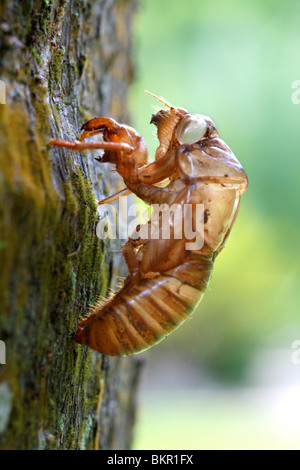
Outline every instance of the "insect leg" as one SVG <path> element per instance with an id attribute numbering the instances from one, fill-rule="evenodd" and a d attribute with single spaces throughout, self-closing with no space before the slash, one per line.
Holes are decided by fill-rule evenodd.
<path id="1" fill-rule="evenodd" d="M 129 282 L 132 284 L 136 282 L 139 278 L 140 266 L 140 262 L 138 258 L 137 254 L 131 240 L 129 239 L 124 246 L 123 251 L 123 255 L 125 259 L 126 263 L 128 267 L 129 276 L 125 282 L 126 284 Z"/>
<path id="2" fill-rule="evenodd" d="M 154 184 L 164 180 L 174 174 L 175 162 L 175 151 L 172 150 L 159 160 L 150 163 L 137 169 L 137 164 L 135 152 L 132 153 L 125 158 L 124 161 L 123 177 L 127 187 L 130 190 L 147 203 L 152 204 L 160 204 L 164 202 L 169 193 L 167 189 L 154 186 Z"/>
<path id="3" fill-rule="evenodd" d="M 50 139 L 48 144 L 54 146 L 63 147 L 79 151 L 89 149 L 94 149 L 113 150 L 117 151 L 121 150 L 129 153 L 133 151 L 133 147 L 128 144 L 119 142 L 84 142 L 76 140 L 71 142 L 57 139 Z"/>
<path id="4" fill-rule="evenodd" d="M 124 189 L 114 194 L 103 199 L 99 201 L 98 202 L 99 205 L 105 204 L 113 202 L 117 200 L 121 197 L 131 194 L 131 192 L 129 189 L 125 188 Z"/>
<path id="5" fill-rule="evenodd" d="M 141 199 L 148 204 L 163 204 L 166 200 L 170 194 L 167 189 L 149 185 L 143 184 L 139 182 L 131 184 L 125 181 L 128 188 L 132 192 Z"/>
<path id="6" fill-rule="evenodd" d="M 158 160 L 157 160 L 146 165 L 139 169 L 137 177 L 140 182 L 147 184 L 154 184 L 163 180 L 171 176 L 175 171 L 175 151 L 171 150 Z"/>

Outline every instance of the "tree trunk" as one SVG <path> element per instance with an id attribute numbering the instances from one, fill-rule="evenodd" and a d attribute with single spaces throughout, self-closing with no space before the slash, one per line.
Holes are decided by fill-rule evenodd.
<path id="1" fill-rule="evenodd" d="M 79 134 L 82 123 L 94 116 L 111 116 L 118 120 L 128 121 L 126 110 L 126 91 L 132 76 L 132 67 L 129 56 L 131 23 L 135 0 L 5 0 L 0 7 L 0 77 L 6 89 L 5 103 L 0 106 L 0 330 L 0 339 L 6 345 L 6 365 L 0 365 L 0 445 L 2 449 L 113 449 L 128 448 L 131 443 L 135 396 L 140 361 L 136 358 L 121 359 L 105 357 L 74 342 L 77 321 L 99 294 L 104 295 L 116 277 L 119 263 L 125 262 L 111 250 L 121 246 L 101 242 L 95 234 L 97 215 L 95 200 L 122 188 L 118 179 L 93 159 L 100 152 L 76 153 L 46 146 L 50 136 L 72 140 Z"/>

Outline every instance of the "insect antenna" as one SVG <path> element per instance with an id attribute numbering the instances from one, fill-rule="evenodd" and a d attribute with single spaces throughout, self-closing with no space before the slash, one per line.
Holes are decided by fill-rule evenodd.
<path id="1" fill-rule="evenodd" d="M 174 107 L 162 97 L 159 97 L 156 95 L 147 90 L 144 89 L 142 90 L 148 94 L 161 102 L 166 106 L 171 109 Z"/>

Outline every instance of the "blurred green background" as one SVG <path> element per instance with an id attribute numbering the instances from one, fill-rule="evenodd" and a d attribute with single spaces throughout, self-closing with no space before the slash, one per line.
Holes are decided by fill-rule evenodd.
<path id="1" fill-rule="evenodd" d="M 210 287 L 193 318 L 147 354 L 148 370 L 141 408 L 147 418 L 138 425 L 136 447 L 187 448 L 189 442 L 178 438 L 178 426 L 194 429 L 195 401 L 207 411 L 199 414 L 199 422 L 209 430 L 217 415 L 208 415 L 209 405 L 201 400 L 203 384 L 209 380 L 221 387 L 249 387 L 254 358 L 265 357 L 273 351 L 283 351 L 277 367 L 267 363 L 257 386 L 262 387 L 269 373 L 271 389 L 285 381 L 287 385 L 300 375 L 300 366 L 291 368 L 291 343 L 300 337 L 299 301 L 300 297 L 299 279 L 300 263 L 299 243 L 300 157 L 299 150 L 300 106 L 292 103 L 292 83 L 300 77 L 299 61 L 300 41 L 300 2 L 272 0 L 241 2 L 237 0 L 215 0 L 208 2 L 200 0 L 141 0 L 135 24 L 135 48 L 136 78 L 130 94 L 132 125 L 146 138 L 150 154 L 154 155 L 157 144 L 154 126 L 149 126 L 150 116 L 158 102 L 143 92 L 144 88 L 164 97 L 175 106 L 181 106 L 193 112 L 209 115 L 216 124 L 221 138 L 230 146 L 248 174 L 249 187 L 242 199 L 239 215 L 225 248 L 216 261 Z M 166 389 L 185 397 L 188 390 L 193 389 L 190 399 L 182 401 L 179 414 L 191 417 L 189 422 L 170 426 L 156 444 L 155 433 L 162 429 L 154 417 L 163 416 L 165 403 L 170 403 L 170 396 L 162 390 L 164 382 Z M 237 413 L 237 429 L 249 429 L 249 411 Z M 279 438 L 271 442 L 267 439 L 270 422 L 266 422 L 265 446 L 289 446 Z M 253 430 L 253 446 L 257 448 L 257 428 L 264 429 L 263 423 Z M 165 419 L 179 407 L 176 399 Z M 228 408 L 228 400 L 222 397 L 218 406 Z M 220 413 L 222 424 L 227 429 L 229 420 Z M 205 446 L 213 448 L 214 425 L 211 440 Z M 186 377 L 185 384 L 181 383 L 182 373 Z M 258 369 L 264 360 L 257 359 Z M 186 414 L 182 407 L 188 402 Z M 256 423 L 262 421 L 258 412 Z M 241 410 L 248 405 L 242 401 Z M 199 436 L 199 447 L 204 442 Z M 158 361 L 161 369 L 157 374 Z"/>

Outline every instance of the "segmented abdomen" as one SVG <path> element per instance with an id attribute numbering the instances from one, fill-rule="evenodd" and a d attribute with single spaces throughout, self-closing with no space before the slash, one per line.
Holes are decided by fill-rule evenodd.
<path id="1" fill-rule="evenodd" d="M 104 354 L 116 356 L 125 356 L 138 353 L 149 348 L 154 344 L 159 342 L 175 329 L 180 326 L 183 322 L 192 312 L 201 299 L 209 281 L 213 264 L 212 259 L 202 258 L 191 259 L 185 263 L 152 279 L 142 279 L 135 285 L 121 289 L 115 297 L 102 308 L 95 309 L 89 318 L 79 323 L 79 328 L 76 334 L 76 341 Z"/>

